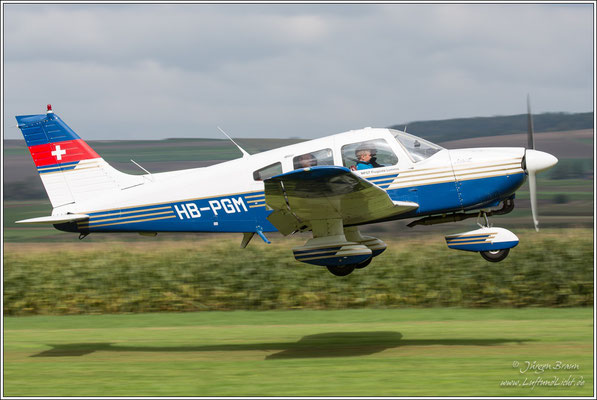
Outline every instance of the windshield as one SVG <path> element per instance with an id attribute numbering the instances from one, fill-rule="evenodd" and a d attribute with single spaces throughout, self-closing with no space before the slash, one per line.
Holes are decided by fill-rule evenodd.
<path id="1" fill-rule="evenodd" d="M 404 132 L 390 129 L 390 131 L 398 142 L 403 146 L 415 162 L 421 161 L 444 149 L 442 147 L 425 140 Z"/>

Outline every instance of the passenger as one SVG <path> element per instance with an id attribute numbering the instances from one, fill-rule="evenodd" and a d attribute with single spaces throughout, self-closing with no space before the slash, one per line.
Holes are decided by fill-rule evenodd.
<path id="1" fill-rule="evenodd" d="M 307 153 L 302 155 L 298 157 L 298 160 L 299 168 L 306 168 L 314 166 L 318 165 L 317 164 L 317 160 L 311 153 Z"/>
<path id="2" fill-rule="evenodd" d="M 378 164 L 376 160 L 376 149 L 371 145 L 361 145 L 355 150 L 355 154 L 357 158 L 356 170 L 360 170 L 382 167 L 382 165 Z"/>

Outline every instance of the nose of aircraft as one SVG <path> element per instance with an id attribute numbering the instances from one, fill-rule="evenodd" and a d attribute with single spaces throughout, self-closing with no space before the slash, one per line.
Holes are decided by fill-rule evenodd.
<path id="1" fill-rule="evenodd" d="M 537 172 L 542 171 L 548 169 L 552 167 L 558 162 L 557 158 L 550 154 L 545 152 L 530 149 L 526 149 L 525 157 L 526 167 L 527 171 Z"/>

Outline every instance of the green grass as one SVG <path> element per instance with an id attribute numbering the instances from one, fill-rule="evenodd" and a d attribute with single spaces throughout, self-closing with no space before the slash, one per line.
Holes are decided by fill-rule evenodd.
<path id="1" fill-rule="evenodd" d="M 384 396 L 591 396 L 593 391 L 592 309 L 509 309 L 473 310 L 444 308 L 383 310 L 220 312 L 46 317 L 4 317 L 4 396 Z M 555 367 L 558 361 L 574 366 L 573 370 L 547 370 L 542 374 L 524 370 L 527 361 Z M 539 377 L 545 381 L 559 379 L 559 386 L 522 386 Z M 570 376 L 582 385 L 566 387 L 561 383 Z M 518 387 L 500 387 L 505 380 L 519 380 Z"/>

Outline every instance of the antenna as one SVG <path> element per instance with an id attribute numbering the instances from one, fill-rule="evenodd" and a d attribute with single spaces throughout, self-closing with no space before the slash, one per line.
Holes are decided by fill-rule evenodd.
<path id="1" fill-rule="evenodd" d="M 239 149 L 242 153 L 243 155 L 243 159 L 244 157 L 248 157 L 251 155 L 247 152 L 234 141 L 223 129 L 218 126 L 217 128 Z"/>
<path id="2" fill-rule="evenodd" d="M 129 160 L 141 169 L 148 174 L 151 180 L 152 181 L 153 181 L 153 177 L 151 173 L 144 168 L 139 164 L 133 160 L 131 159 Z"/>

